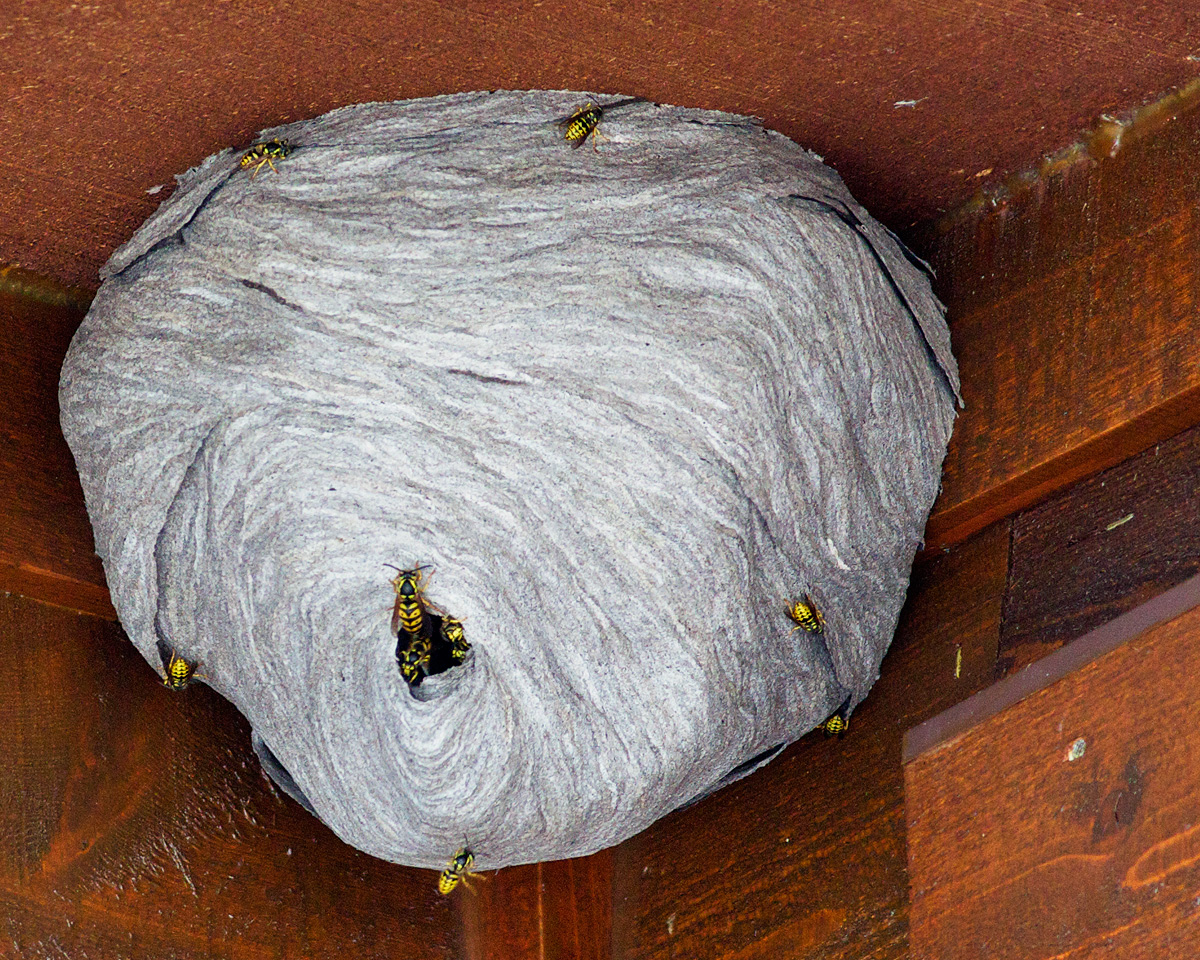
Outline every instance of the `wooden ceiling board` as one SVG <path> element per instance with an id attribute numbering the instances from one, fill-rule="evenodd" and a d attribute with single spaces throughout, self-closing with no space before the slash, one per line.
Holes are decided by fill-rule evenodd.
<path id="1" fill-rule="evenodd" d="M 226 145 L 249 143 L 258 129 L 354 103 L 496 88 L 570 88 L 643 95 L 662 102 L 748 113 L 826 157 L 865 205 L 898 231 L 960 206 L 982 187 L 1072 141 L 1103 113 L 1133 108 L 1200 75 L 1200 9 L 1185 4 L 1120 2 L 1095 5 L 1059 0 L 951 0 L 911 3 L 840 0 L 786 4 L 603 0 L 449 4 L 428 0 L 392 4 L 219 0 L 125 0 L 64 4 L 27 0 L 0 27 L 0 262 L 16 263 L 70 285 L 95 288 L 97 269 L 167 195 L 172 176 Z"/>
<path id="2" fill-rule="evenodd" d="M 904 768 L 911 898 L 910 925 L 911 957 L 944 960 L 1084 960 L 1090 958 L 1194 957 L 1200 949 L 1200 930 L 1194 922 L 1200 858 L 1196 855 L 1197 728 L 1200 718 L 1192 667 L 1200 626 L 1200 606 L 1137 632 L 1138 622 L 1155 621 L 1165 595 L 1122 618 L 1137 636 L 913 759 Z M 1029 673 L 1099 639 L 1100 629 L 1030 668 Z M 1182 602 L 1195 603 L 1200 582 L 1192 580 L 1172 590 Z"/>

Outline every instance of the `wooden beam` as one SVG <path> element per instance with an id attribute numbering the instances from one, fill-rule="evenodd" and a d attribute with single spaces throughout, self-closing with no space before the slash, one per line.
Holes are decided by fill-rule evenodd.
<path id="1" fill-rule="evenodd" d="M 83 317 L 79 296 L 10 271 L 0 275 L 0 415 L 5 426 L 0 436 L 0 589 L 109 619 L 115 619 L 101 563 L 95 553 L 91 530 L 73 458 L 59 427 L 57 395 L 59 371 L 70 340 Z"/>
<path id="2" fill-rule="evenodd" d="M 250 747 L 247 724 L 230 705 L 202 684 L 178 693 L 168 692 L 114 624 L 13 596 L 0 599 L 0 824 L 0 951 L 22 956 L 230 957 L 249 960 L 283 957 L 430 958 L 461 956 L 461 935 L 452 902 L 436 893 L 436 872 L 396 867 L 355 851 L 268 784 Z"/>
<path id="3" fill-rule="evenodd" d="M 1200 572 L 1200 557 L 1200 428 L 1194 428 L 1086 481 L 1014 518 L 1010 578 L 1002 625 L 998 676 L 1004 676 L 1034 661 L 1101 624 Z"/>
<path id="4" fill-rule="evenodd" d="M 1009 539 L 1007 525 L 1000 525 L 917 570 L 894 646 L 885 659 L 880 679 L 852 719 L 850 730 L 841 740 L 809 734 L 764 769 L 693 806 L 663 819 L 613 851 L 613 960 L 685 957 L 763 958 L 818 956 L 825 960 L 853 960 L 868 956 L 893 960 L 909 957 L 901 741 L 904 729 L 990 683 L 996 654 Z"/>
<path id="5" fill-rule="evenodd" d="M 287 17 L 264 16 L 258 5 L 223 4 L 220 17 L 180 17 L 179 0 L 142 0 L 131 17 L 86 16 L 49 0 L 24 0 L 20 30 L 6 37 L 0 133 L 0 255 L 72 282 L 94 284 L 97 269 L 170 192 L 173 176 L 227 145 L 250 145 L 260 128 L 357 103 L 476 90 L 585 87 L 608 94 L 639 94 L 661 102 L 747 113 L 826 157 L 865 205 L 895 229 L 961 205 L 982 183 L 1063 142 L 1099 112 L 1148 97 L 1194 75 L 1187 57 L 1200 43 L 1200 22 L 1169 4 L 1108 0 L 1100 16 L 1061 15 L 1058 7 L 1013 0 L 904 4 L 830 4 L 714 5 L 662 0 L 652 5 L 571 0 L 508 8 L 502 17 L 487 7 L 407 0 L 403 18 L 380 17 L 375 4 L 290 3 Z M 321 71 L 281 71 L 280 62 L 323 63 Z M 212 11 L 212 4 L 193 3 L 185 8 Z"/>
<path id="6" fill-rule="evenodd" d="M 1109 651 L 967 730 L 917 755 L 905 768 L 912 905 L 910 938 L 914 955 L 953 960 L 989 956 L 1029 960 L 1100 955 L 1107 957 L 1194 956 L 1200 951 L 1200 930 L 1194 922 L 1200 861 L 1194 812 L 1200 802 L 1200 711 L 1193 678 L 1196 643 L 1200 640 L 1200 606 L 1195 606 L 1113 648 L 1114 630 L 1137 630 L 1162 614 L 1139 608 L 1041 662 L 1084 656 L 1091 644 Z M 1183 596 L 1200 603 L 1200 580 L 1193 579 L 1154 601 Z M 1011 690 L 1017 679 L 1035 672 L 1041 663 L 1002 685 Z"/>
<path id="7" fill-rule="evenodd" d="M 1195 334 L 1200 292 L 1200 223 L 1196 210 L 1200 187 L 1194 172 L 1200 163 L 1200 112 L 1192 98 L 1172 100 L 1173 114 L 1147 109 L 1103 159 L 1081 151 L 1074 162 L 1049 166 L 1042 176 L 984 206 L 909 238 L 938 270 L 937 291 L 947 303 L 967 408 L 958 421 L 945 464 L 943 490 L 928 523 L 926 543 L 935 548 L 956 541 L 1200 422 L 1200 341 Z"/>
<path id="8" fill-rule="evenodd" d="M 463 918 L 466 960 L 609 960 L 611 953 L 612 854 L 608 849 L 589 857 L 521 866 L 496 872 L 476 887 L 475 896 L 463 897 L 459 902 Z"/>

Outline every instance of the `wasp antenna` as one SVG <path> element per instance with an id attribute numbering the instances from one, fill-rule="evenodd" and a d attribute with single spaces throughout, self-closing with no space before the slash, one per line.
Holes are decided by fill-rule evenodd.
<path id="1" fill-rule="evenodd" d="M 598 106 L 605 110 L 610 110 L 640 102 L 649 102 L 645 97 L 629 97 Z"/>

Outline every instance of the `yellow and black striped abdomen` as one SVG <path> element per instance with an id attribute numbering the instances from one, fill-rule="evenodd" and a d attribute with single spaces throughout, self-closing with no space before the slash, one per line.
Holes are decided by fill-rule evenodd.
<path id="1" fill-rule="evenodd" d="M 841 736 L 848 730 L 849 722 L 849 713 L 852 696 L 846 698 L 836 711 L 820 725 L 827 736 Z"/>
<path id="2" fill-rule="evenodd" d="M 575 112 L 562 123 L 565 139 L 575 148 L 580 147 L 595 130 L 604 115 L 600 107 L 588 104 Z"/>
<path id="3" fill-rule="evenodd" d="M 787 607 L 788 615 L 797 625 L 793 630 L 802 629 L 809 632 L 820 634 L 824 632 L 825 624 L 825 618 L 807 592 L 803 597 Z"/>
<path id="4" fill-rule="evenodd" d="M 398 596 L 395 607 L 395 620 L 393 627 L 398 627 L 408 634 L 415 636 L 421 634 L 424 618 L 424 610 L 419 595 L 398 592 Z"/>
<path id="5" fill-rule="evenodd" d="M 420 568 L 399 571 L 398 576 L 391 581 L 396 593 L 396 597 L 391 624 L 392 631 L 398 635 L 401 631 L 411 637 L 417 637 L 421 635 L 424 625 L 424 603 L 420 586 L 422 576 Z"/>
<path id="6" fill-rule="evenodd" d="M 197 663 L 192 663 L 172 652 L 166 667 L 166 675 L 163 681 L 164 685 L 169 689 L 177 691 L 186 688 L 192 680 L 197 667 Z"/>
<path id="7" fill-rule="evenodd" d="M 823 725 L 824 732 L 830 736 L 842 734 L 848 729 L 848 721 L 842 716 L 836 714 L 826 720 Z"/>

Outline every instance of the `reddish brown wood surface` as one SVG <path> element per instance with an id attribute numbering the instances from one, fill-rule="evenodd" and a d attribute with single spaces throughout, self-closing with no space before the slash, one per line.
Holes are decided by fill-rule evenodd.
<path id="1" fill-rule="evenodd" d="M 543 897 L 545 904 L 543 927 L 545 948 L 543 956 L 546 960 L 607 960 L 611 957 L 612 897 L 612 851 L 604 851 L 590 857 L 543 864 Z"/>
<path id="2" fill-rule="evenodd" d="M 17 262 L 70 283 L 94 284 L 98 267 L 167 194 L 153 191 L 205 156 L 230 144 L 247 144 L 260 127 L 311 117 L 343 104 L 495 88 L 584 88 L 640 94 L 660 101 L 750 113 L 830 159 L 865 204 L 898 230 L 955 207 L 984 185 L 1073 140 L 1104 111 L 1124 111 L 1196 76 L 1200 18 L 1189 6 L 1110 0 L 1100 12 L 1026 0 L 956 0 L 903 6 L 834 0 L 793 4 L 699 4 L 675 0 L 560 0 L 495 7 L 413 0 L 394 7 L 287 0 L 267 5 L 161 0 L 91 6 L 28 0 L 4 36 L 0 94 L 7 106 L 0 119 L 0 261 Z"/>
<path id="3" fill-rule="evenodd" d="M 1004 675 L 1031 662 L 1200 571 L 1200 429 L 1192 429 L 1080 484 L 1014 519 L 1010 576 L 1002 626 L 998 675 Z"/>
<path id="4" fill-rule="evenodd" d="M 0 597 L 0 950 L 0 955 L 22 957 L 163 958 L 443 958 L 461 955 L 459 924 L 452 902 L 436 894 L 436 873 L 395 867 L 348 848 L 300 808 L 268 785 L 249 746 L 249 730 L 236 711 L 203 685 L 173 695 L 112 624 L 16 597 Z"/>
<path id="5" fill-rule="evenodd" d="M 1195 923 L 1196 891 L 1200 883 L 1200 842 L 1195 814 L 1200 799 L 1200 703 L 1195 696 L 1194 661 L 1200 634 L 1200 607 L 1144 634 L 908 764 L 905 771 L 912 899 L 910 936 L 913 960 L 990 957 L 999 960 L 1172 957 L 1200 956 L 1200 927 Z"/>
<path id="6" fill-rule="evenodd" d="M 0 588 L 71 608 L 114 619 L 101 563 L 94 552 L 92 536 L 75 465 L 59 427 L 57 395 L 59 369 L 72 336 L 83 316 L 78 308 L 0 291 L 0 408 L 6 426 L 0 434 Z"/>
<path id="7" fill-rule="evenodd" d="M 612 851 L 603 851 L 590 857 L 523 866 L 499 871 L 477 886 L 476 896 L 464 896 L 458 903 L 463 914 L 467 960 L 607 960 L 611 957 Z"/>
<path id="8" fill-rule="evenodd" d="M 542 924 L 545 909 L 541 901 L 540 863 L 505 869 L 489 875 L 474 885 L 474 893 L 458 891 L 458 909 L 462 917 L 467 959 L 472 960 L 502 960 L 540 957 L 544 939 Z"/>
<path id="9" fill-rule="evenodd" d="M 616 960 L 686 957 L 770 958 L 802 956 L 833 960 L 907 957 L 907 888 L 900 741 L 906 728 L 969 695 L 990 680 L 997 649 L 1000 607 L 1007 567 L 1008 530 L 1003 524 L 917 571 L 896 641 L 874 689 L 852 718 L 850 732 L 840 740 L 808 735 L 761 771 L 660 822 L 614 850 L 613 955 Z"/>
<path id="10" fill-rule="evenodd" d="M 1033 183 L 995 208 L 963 216 L 945 233 L 914 238 L 939 271 L 937 288 L 949 306 L 954 347 L 959 360 L 966 403 L 946 458 L 943 490 L 926 529 L 930 547 L 958 540 L 999 517 L 1009 516 L 1200 421 L 1200 341 L 1194 333 L 1200 281 L 1195 251 L 1200 241 L 1195 170 L 1200 160 L 1200 110 L 1185 103 L 1172 123 L 1158 118 L 1139 136 L 1129 135 L 1113 157 L 1097 161 L 1086 157 Z"/>

